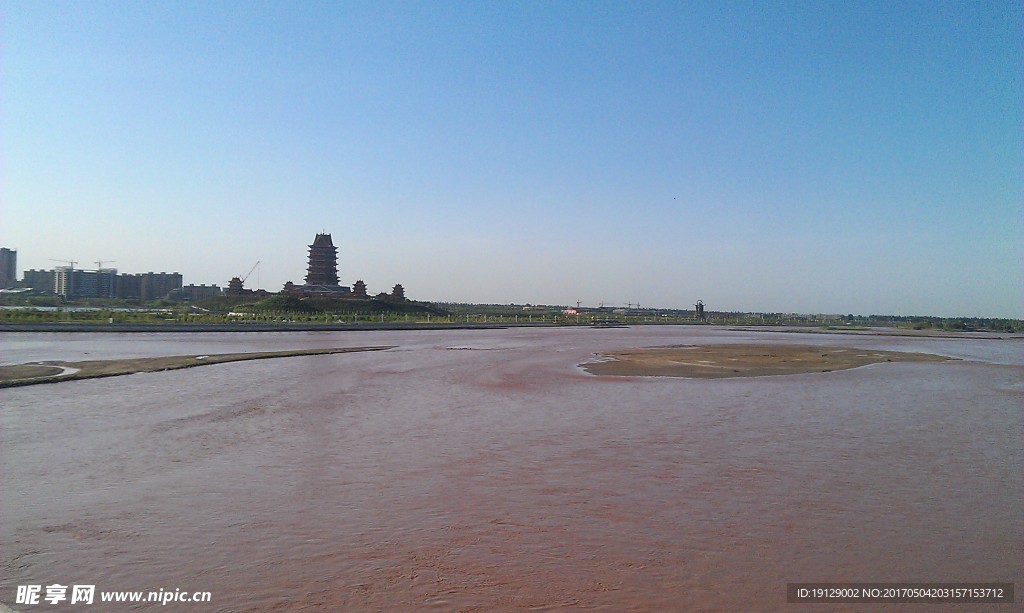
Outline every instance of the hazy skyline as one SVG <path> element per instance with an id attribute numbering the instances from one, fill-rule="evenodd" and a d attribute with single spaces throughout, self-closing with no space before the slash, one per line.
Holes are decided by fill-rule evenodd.
<path id="1" fill-rule="evenodd" d="M 363 278 L 372 294 L 402 283 L 411 299 L 458 302 L 640 305 L 685 309 L 701 298 L 712 310 L 1009 317 L 1024 318 L 1024 124 L 1021 2 L 950 3 L 414 2 L 1 2 L 2 6 L 0 246 L 18 249 L 18 270 L 59 266 L 53 259 L 73 259 L 88 268 L 101 258 L 125 272 L 179 271 L 187 283 L 225 284 L 261 261 L 247 286 L 279 291 L 285 281 L 303 282 L 308 245 L 319 231 L 333 234 L 342 285 Z"/>

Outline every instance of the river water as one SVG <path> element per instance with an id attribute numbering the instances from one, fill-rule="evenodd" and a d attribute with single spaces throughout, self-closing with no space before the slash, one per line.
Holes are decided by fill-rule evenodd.
<path id="1" fill-rule="evenodd" d="M 286 358 L 0 390 L 0 602 L 15 607 L 17 585 L 92 584 L 99 590 L 209 591 L 212 603 L 157 607 L 185 611 L 347 610 L 545 610 L 570 606 L 611 610 L 774 610 L 786 608 L 787 582 L 1015 582 L 1019 590 L 1024 568 L 1024 341 L 1016 340 L 916 338 L 727 331 L 698 327 L 637 327 L 625 329 L 561 329 L 167 334 L 0 334 L 3 363 L 394 344 L 389 351 Z M 720 380 L 594 377 L 576 366 L 602 350 L 673 344 L 755 342 L 814 344 L 943 354 L 960 360 L 940 363 L 884 363 L 838 372 Z M 848 605 L 848 611 L 897 610 L 899 605 Z M 986 611 L 1012 610 L 1015 605 L 984 605 Z M 22 610 L 62 610 L 42 603 Z M 928 610 L 961 610 L 946 604 Z"/>

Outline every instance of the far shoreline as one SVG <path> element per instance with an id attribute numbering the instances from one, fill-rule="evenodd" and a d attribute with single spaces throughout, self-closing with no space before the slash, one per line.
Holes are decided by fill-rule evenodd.
<path id="1" fill-rule="evenodd" d="M 465 329 L 501 329 L 509 327 L 552 327 L 556 324 L 544 323 L 360 323 L 355 324 L 329 323 L 229 323 L 187 324 L 177 323 L 153 324 L 115 323 L 111 324 L 54 322 L 55 323 L 10 323 L 0 324 L 0 332 L 69 332 L 108 333 L 159 332 L 163 333 L 246 332 L 294 332 L 317 331 L 347 331 Z"/>
<path id="2" fill-rule="evenodd" d="M 220 323 L 199 324 L 171 323 L 164 324 L 41 322 L 0 324 L 0 332 L 15 333 L 264 333 L 287 332 L 346 332 L 408 330 L 492 330 L 514 328 L 568 328 L 591 329 L 596 327 L 589 324 L 538 322 L 497 322 L 457 323 L 453 322 L 325 323 Z M 900 337 L 992 340 L 1024 340 L 1024 334 L 983 330 L 972 331 L 918 330 L 890 327 L 877 327 L 848 329 L 799 325 L 736 326 L 732 324 L 713 324 L 697 322 L 674 322 L 670 323 L 650 322 L 629 322 L 610 329 L 634 327 L 665 326 L 705 327 L 736 332 L 813 334 L 847 336 L 896 336 Z"/>

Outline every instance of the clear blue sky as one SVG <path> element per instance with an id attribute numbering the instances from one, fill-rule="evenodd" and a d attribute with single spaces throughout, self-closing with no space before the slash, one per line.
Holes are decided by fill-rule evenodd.
<path id="1" fill-rule="evenodd" d="M 19 270 L 59 266 L 49 259 L 74 259 L 90 268 L 103 258 L 124 272 L 180 271 L 187 283 L 225 283 L 262 261 L 248 284 L 277 291 L 285 281 L 303 282 L 308 244 L 320 230 L 334 235 L 343 285 L 362 278 L 374 294 L 401 282 L 413 299 L 443 301 L 613 304 L 684 308 L 701 299 L 715 310 L 1024 317 L 1024 97 L 1022 93 L 1024 10 L 1020 2 L 165 2 L 5 2 L 0 3 L 0 132 L 2 155 L 0 246 L 18 249 Z"/>

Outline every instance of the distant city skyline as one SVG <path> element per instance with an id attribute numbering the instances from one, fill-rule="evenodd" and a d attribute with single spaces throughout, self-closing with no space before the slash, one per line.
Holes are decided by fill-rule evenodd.
<path id="1" fill-rule="evenodd" d="M 286 281 L 303 282 L 311 236 L 333 234 L 342 286 L 363 279 L 372 294 L 402 284 L 411 299 L 448 302 L 619 305 L 688 308 L 701 299 L 710 310 L 1024 318 L 1024 74 L 1023 5 L 1015 2 L 933 3 L 440 3 L 75 3 L 2 1 L 2 53 L 0 245 L 17 251 L 18 271 L 53 268 L 70 259 L 89 269 L 99 260 L 125 271 L 180 271 L 186 283 L 226 285 L 261 262 L 245 286 L 279 292 Z"/>

